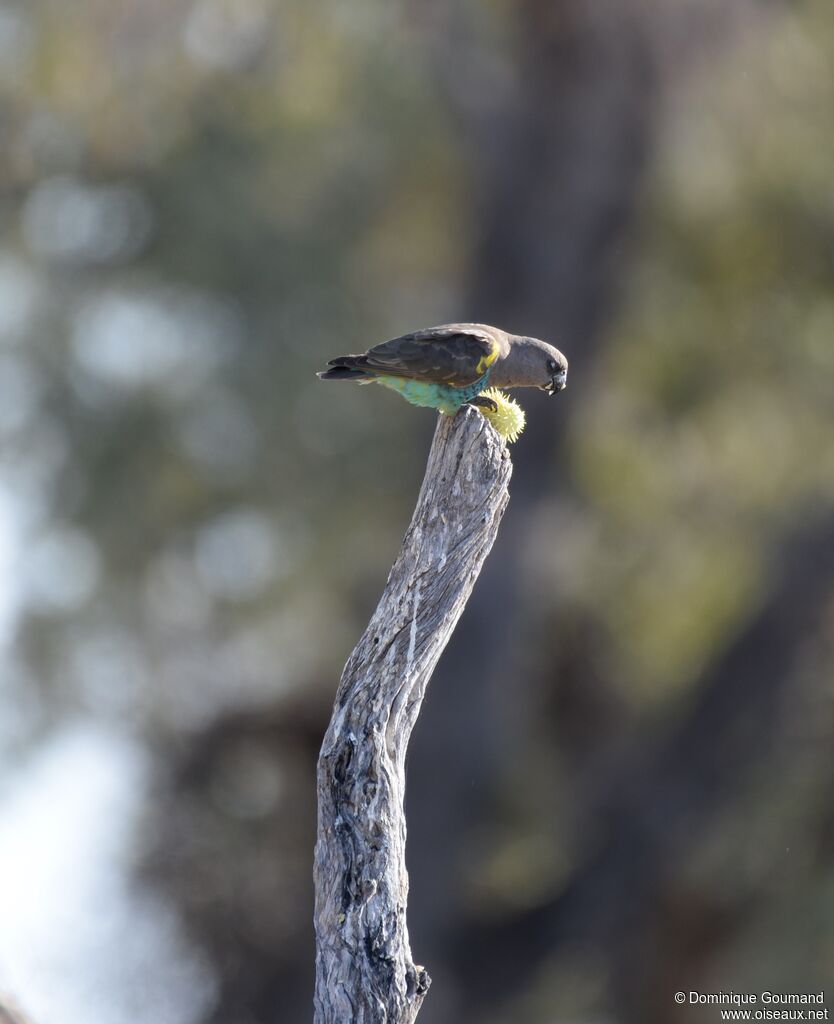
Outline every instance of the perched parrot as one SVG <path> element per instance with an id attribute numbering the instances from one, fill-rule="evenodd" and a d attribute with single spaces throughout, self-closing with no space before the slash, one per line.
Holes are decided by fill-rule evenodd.
<path id="1" fill-rule="evenodd" d="M 463 323 L 443 325 L 414 332 L 380 344 L 361 355 L 349 355 L 330 360 L 327 369 L 317 375 L 324 380 L 348 380 L 363 384 L 375 382 L 398 392 L 414 405 L 434 408 L 447 415 L 454 415 L 463 405 L 470 404 L 496 411 L 495 400 L 479 395 L 487 388 L 536 387 L 552 395 L 565 388 L 568 364 L 564 355 L 550 344 L 533 338 L 513 335 L 488 325 Z"/>

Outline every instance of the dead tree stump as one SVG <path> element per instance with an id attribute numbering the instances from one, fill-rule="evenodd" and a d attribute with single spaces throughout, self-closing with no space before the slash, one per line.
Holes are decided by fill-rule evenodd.
<path id="1" fill-rule="evenodd" d="M 405 863 L 406 824 L 404 806 L 406 749 L 432 672 L 455 627 L 494 540 L 509 499 L 508 486 L 512 468 L 506 445 L 475 409 L 466 408 L 453 418 L 440 416 L 415 511 L 377 609 L 344 669 L 317 766 L 318 832 L 314 863 L 316 952 L 315 1024 L 409 1024 L 415 1020 L 430 982 L 426 969 L 412 962 L 406 919 L 408 879 Z"/>

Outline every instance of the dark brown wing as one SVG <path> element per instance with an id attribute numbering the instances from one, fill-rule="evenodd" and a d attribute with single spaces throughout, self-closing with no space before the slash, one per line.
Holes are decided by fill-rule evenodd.
<path id="1" fill-rule="evenodd" d="M 498 339 L 486 329 L 461 325 L 448 325 L 418 331 L 389 341 L 370 349 L 362 361 L 363 366 L 377 374 L 404 377 L 455 386 L 465 386 L 478 380 L 501 354 Z"/>

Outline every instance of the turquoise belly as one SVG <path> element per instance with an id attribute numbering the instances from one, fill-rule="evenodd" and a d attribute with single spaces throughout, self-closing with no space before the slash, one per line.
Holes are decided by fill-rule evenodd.
<path id="1" fill-rule="evenodd" d="M 454 415 L 460 408 L 479 394 L 487 385 L 491 371 L 491 367 L 482 377 L 472 384 L 461 388 L 447 385 L 390 376 L 379 376 L 375 378 L 376 382 L 399 393 L 409 402 L 417 406 L 434 408 L 447 415 Z"/>

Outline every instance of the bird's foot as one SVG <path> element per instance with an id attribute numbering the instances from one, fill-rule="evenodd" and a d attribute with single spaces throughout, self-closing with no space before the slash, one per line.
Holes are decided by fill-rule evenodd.
<path id="1" fill-rule="evenodd" d="M 493 413 L 497 413 L 499 408 L 498 404 L 494 399 L 481 395 L 479 395 L 472 399 L 468 404 L 474 407 L 485 409 Z"/>

